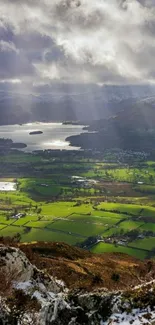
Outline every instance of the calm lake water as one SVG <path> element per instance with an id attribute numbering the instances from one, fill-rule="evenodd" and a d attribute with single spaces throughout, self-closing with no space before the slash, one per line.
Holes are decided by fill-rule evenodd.
<path id="1" fill-rule="evenodd" d="M 65 140 L 68 136 L 78 135 L 84 132 L 83 129 L 84 126 L 78 125 L 64 125 L 61 123 L 27 123 L 29 124 L 17 125 L 10 125 L 0 126 L 0 138 L 7 138 L 11 139 L 15 142 L 20 142 L 24 143 L 28 146 L 23 149 L 26 152 L 30 152 L 36 150 L 54 149 L 79 150 L 79 147 L 68 146 L 71 144 Z M 35 131 L 42 131 L 44 134 L 29 135 L 29 133 Z"/>
<path id="2" fill-rule="evenodd" d="M 0 182 L 0 191 L 15 191 L 16 189 L 16 183 L 14 182 Z"/>

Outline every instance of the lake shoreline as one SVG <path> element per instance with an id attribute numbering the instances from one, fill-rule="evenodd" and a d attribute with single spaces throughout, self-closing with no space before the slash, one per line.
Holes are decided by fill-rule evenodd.
<path id="1" fill-rule="evenodd" d="M 35 124 L 33 123 L 38 124 L 55 124 L 68 125 L 77 126 L 75 125 L 79 126 L 83 125 L 83 127 L 88 127 L 88 122 L 86 121 L 65 121 L 59 120 L 55 121 L 51 120 L 45 121 L 47 120 L 41 121 L 35 120 L 33 121 L 32 120 L 28 121 L 19 123 L 18 122 L 16 123 L 12 122 L 11 124 L 11 122 L 7 123 L 1 123 L 0 121 L 0 127 L 3 126 L 10 126 L 8 125 L 15 126 L 15 125 L 22 126 L 24 125 Z"/>
<path id="2" fill-rule="evenodd" d="M 33 152 L 37 150 L 78 150 L 81 148 L 78 146 L 73 146 L 68 140 L 68 138 L 80 135 L 88 131 L 84 130 L 85 125 L 65 124 L 58 122 L 59 123 L 51 122 L 37 122 L 17 125 L 19 124 L 11 125 L 0 125 L 0 139 L 11 139 L 9 146 L 9 148 L 17 149 L 21 149 L 25 152 Z"/>

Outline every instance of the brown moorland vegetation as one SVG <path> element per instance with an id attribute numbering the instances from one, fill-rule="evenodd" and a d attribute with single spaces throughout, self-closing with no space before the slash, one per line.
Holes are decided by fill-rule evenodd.
<path id="1" fill-rule="evenodd" d="M 25 243 L 23 244 L 8 240 L 8 244 L 10 246 L 15 246 L 20 248 L 26 255 L 32 264 L 36 265 L 40 269 L 44 270 L 53 276 L 64 281 L 67 287 L 72 290 L 91 290 L 101 288 L 107 288 L 108 290 L 129 289 L 138 284 L 140 284 L 144 281 L 151 281 L 155 276 L 155 261 L 151 260 L 144 261 L 144 262 L 121 253 L 116 253 L 94 254 L 82 249 L 70 246 L 64 243 L 54 243 L 38 242 L 29 244 Z M 7 241 L 1 238 L 0 243 L 6 245 Z"/>

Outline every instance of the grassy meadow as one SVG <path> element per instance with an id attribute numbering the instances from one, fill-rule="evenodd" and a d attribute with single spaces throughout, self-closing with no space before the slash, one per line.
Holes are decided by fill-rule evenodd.
<path id="1" fill-rule="evenodd" d="M 63 241 L 72 245 L 79 245 L 88 249 L 96 253 L 113 252 L 120 252 L 125 253 L 142 258 L 146 258 L 155 248 L 155 161 L 145 161 L 145 163 L 133 162 L 130 166 L 125 163 L 111 162 L 99 160 L 82 158 L 78 159 L 74 157 L 71 161 L 55 158 L 50 154 L 46 157 L 32 154 L 16 153 L 0 157 L 0 166 L 2 166 L 3 176 L 0 176 L 0 181 L 10 182 L 13 181 L 16 183 L 16 191 L 0 191 L 0 236 L 9 237 L 13 237 L 18 234 L 21 242 L 42 241 Z M 18 218 L 19 213 L 23 214 Z M 16 170 L 18 166 L 18 173 Z"/>

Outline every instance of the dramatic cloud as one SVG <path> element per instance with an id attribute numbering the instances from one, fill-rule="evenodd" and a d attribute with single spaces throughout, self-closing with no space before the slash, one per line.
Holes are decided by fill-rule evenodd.
<path id="1" fill-rule="evenodd" d="M 9 42 L 7 42 L 3 40 L 0 40 L 0 51 L 3 52 L 14 52 L 19 53 L 19 50 L 17 50 L 14 44 L 15 43 Z"/>
<path id="2" fill-rule="evenodd" d="M 47 84 L 52 82 L 67 83 L 94 83 L 98 84 L 115 83 L 143 83 L 155 81 L 155 66 L 154 62 L 155 52 L 155 0 L 149 0 L 59 0 L 0 0 L 0 76 L 2 83 L 5 80 L 19 80 L 24 84 L 34 85 L 39 84 Z"/>

